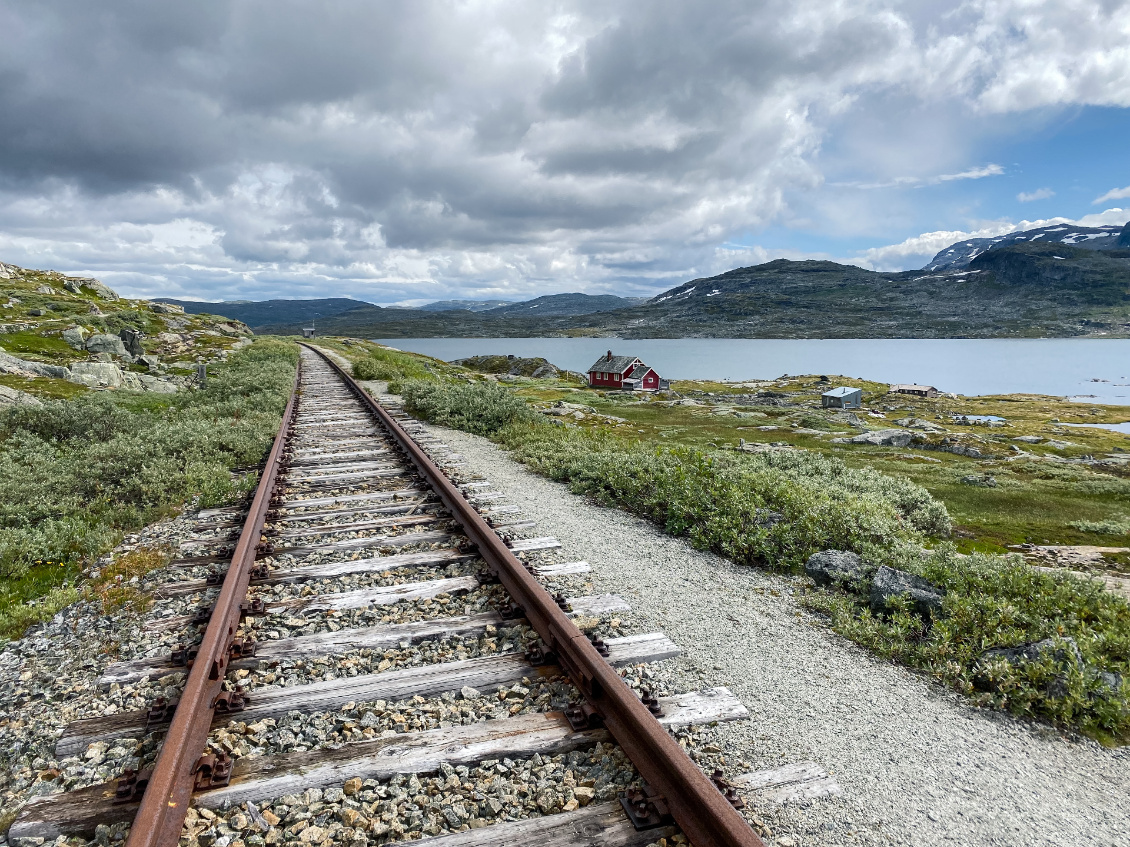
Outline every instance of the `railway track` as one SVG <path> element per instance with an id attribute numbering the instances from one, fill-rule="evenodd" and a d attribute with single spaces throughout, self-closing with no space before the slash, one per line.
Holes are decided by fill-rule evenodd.
<path id="1" fill-rule="evenodd" d="M 720 771 L 707 777 L 673 736 L 691 725 L 747 718 L 746 709 L 724 687 L 653 698 L 630 669 L 678 655 L 680 649 L 659 632 L 599 638 L 600 622 L 630 610 L 617 595 L 566 595 L 558 587 L 591 569 L 586 562 L 558 562 L 559 541 L 541 536 L 488 482 L 463 472 L 458 459 L 400 410 L 375 403 L 329 357 L 304 347 L 294 390 L 249 510 L 207 510 L 155 592 L 157 600 L 146 627 L 163 649 L 107 666 L 101 685 L 155 694 L 145 709 L 94 715 L 65 726 L 55 751 L 59 759 L 109 748 L 139 751 L 117 781 L 34 799 L 23 808 L 8 834 L 11 841 L 118 835 L 129 824 L 127 847 L 163 847 L 243 838 L 245 844 L 366 844 L 430 836 L 429 845 L 644 845 L 675 834 L 700 847 L 762 844 L 739 811 L 742 799 Z M 514 775 L 531 773 L 540 816 L 530 816 L 530 787 Z"/>

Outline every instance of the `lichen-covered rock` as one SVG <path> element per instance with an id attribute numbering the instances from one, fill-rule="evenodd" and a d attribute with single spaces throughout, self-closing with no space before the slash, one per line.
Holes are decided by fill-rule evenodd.
<path id="1" fill-rule="evenodd" d="M 93 379 L 93 385 L 114 388 L 123 387 L 123 372 L 116 364 L 100 362 L 79 362 L 72 365 L 70 381 L 90 386 Z"/>
<path id="2" fill-rule="evenodd" d="M 121 338 L 117 335 L 103 334 L 94 334 L 86 342 L 86 348 L 89 352 L 96 353 L 106 353 L 113 356 L 124 357 L 129 354 Z"/>
<path id="3" fill-rule="evenodd" d="M 925 579 L 916 575 L 882 565 L 878 570 L 872 582 L 869 599 L 873 611 L 880 612 L 887 610 L 890 600 L 901 597 L 909 599 L 915 612 L 925 617 L 940 612 L 945 591 Z"/>
<path id="4" fill-rule="evenodd" d="M 842 585 L 846 587 L 856 587 L 866 580 L 870 571 L 858 554 L 849 551 L 833 550 L 826 550 L 811 555 L 805 565 L 805 573 L 815 581 L 817 585 Z"/>
<path id="5" fill-rule="evenodd" d="M 140 382 L 144 390 L 159 393 L 171 394 L 179 391 L 178 387 L 175 383 L 146 374 L 137 374 L 135 375 Z"/>
<path id="6" fill-rule="evenodd" d="M 2 385 L 0 385 L 0 407 L 7 405 L 42 405 L 41 401 L 32 395 L 22 391 Z"/>
<path id="7" fill-rule="evenodd" d="M 74 326 L 63 331 L 62 336 L 63 341 L 76 350 L 84 350 L 86 345 L 87 331 L 83 328 L 79 326 Z"/>
<path id="8" fill-rule="evenodd" d="M 184 314 L 184 308 L 180 305 L 152 302 L 150 304 L 150 308 L 154 313 L 161 314 Z"/>
<path id="9" fill-rule="evenodd" d="M 879 446 L 886 446 L 905 447 L 918 438 L 915 434 L 905 430 L 893 429 L 887 429 L 871 432 L 867 432 L 853 437 L 833 438 L 832 443 L 868 444 Z"/>

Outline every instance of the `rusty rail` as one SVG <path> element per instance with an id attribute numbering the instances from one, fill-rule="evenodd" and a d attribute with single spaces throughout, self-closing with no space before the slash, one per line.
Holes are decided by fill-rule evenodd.
<path id="1" fill-rule="evenodd" d="M 241 533 L 212 615 L 155 765 L 149 777 L 125 847 L 174 847 L 178 844 L 191 797 L 198 778 L 197 767 L 206 746 L 213 717 L 213 709 L 225 678 L 232 640 L 240 620 L 243 600 L 246 596 L 282 454 L 293 421 L 301 371 L 300 361 L 281 424 L 266 462 L 247 518 Z"/>
<path id="2" fill-rule="evenodd" d="M 588 707 L 597 715 L 652 789 L 655 806 L 666 806 L 677 824 L 696 847 L 765 847 L 746 821 L 656 719 L 640 699 L 570 619 L 454 485 L 398 422 L 331 358 L 318 349 L 304 344 L 318 354 L 338 373 L 358 398 L 373 412 L 461 525 L 483 558 L 551 652 L 586 699 Z"/>

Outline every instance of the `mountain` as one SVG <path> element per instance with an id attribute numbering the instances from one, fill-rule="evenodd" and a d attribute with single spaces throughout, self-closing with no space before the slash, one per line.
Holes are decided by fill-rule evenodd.
<path id="1" fill-rule="evenodd" d="M 442 300 L 423 305 L 417 308 L 422 311 L 436 311 L 465 310 L 473 312 L 481 312 L 512 304 L 515 301 L 497 300 Z"/>
<path id="2" fill-rule="evenodd" d="M 550 315 L 579 315 L 610 311 L 630 307 L 639 303 L 646 302 L 646 298 L 625 298 L 612 295 L 589 295 L 581 293 L 565 293 L 567 294 L 546 295 L 531 300 L 499 307 L 489 310 L 489 315 L 495 317 L 504 315 L 512 317 Z"/>
<path id="3" fill-rule="evenodd" d="M 157 297 L 153 302 L 182 306 L 187 313 L 220 315 L 241 321 L 254 329 L 264 325 L 289 326 L 289 332 L 297 334 L 302 326 L 308 326 L 311 320 L 320 323 L 324 318 L 339 314 L 357 307 L 371 305 L 364 302 L 347 298 L 331 298 L 298 300 L 280 299 L 261 301 L 245 301 L 199 302 Z"/>
<path id="4" fill-rule="evenodd" d="M 904 338 L 1130 336 L 1130 249 L 1091 250 L 1065 243 L 1036 240 L 985 250 L 960 270 L 881 273 L 826 261 L 774 261 L 684 283 L 648 301 L 608 311 L 579 314 L 553 314 L 542 310 L 505 308 L 475 313 L 464 311 L 435 312 L 362 306 L 318 322 L 320 331 L 372 338 L 431 337 L 616 336 L 627 338 L 686 337 L 753 338 Z M 264 332 L 296 332 L 284 327 L 263 327 Z"/>
<path id="5" fill-rule="evenodd" d="M 939 252 L 922 270 L 929 271 L 958 270 L 967 266 L 978 256 L 985 252 L 1021 243 L 1060 243 L 1091 250 L 1109 250 L 1130 245 L 1120 243 L 1120 232 L 1127 235 L 1127 241 L 1130 242 L 1130 234 L 1126 234 L 1129 222 L 1126 227 L 1113 226 L 1089 227 L 1065 224 L 1057 224 L 1041 228 L 1011 233 L 993 238 L 973 239 L 954 244 Z"/>

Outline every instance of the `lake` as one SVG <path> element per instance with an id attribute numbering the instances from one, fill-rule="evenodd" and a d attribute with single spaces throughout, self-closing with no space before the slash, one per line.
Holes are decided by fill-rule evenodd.
<path id="1" fill-rule="evenodd" d="M 639 356 L 666 378 L 730 380 L 770 379 L 785 374 L 834 374 L 886 382 L 931 384 L 942 390 L 971 396 L 1004 393 L 1034 393 L 1071 397 L 1083 402 L 1130 405 L 1130 339 L 866 339 L 802 340 L 749 339 L 662 339 L 628 340 L 604 338 L 416 338 L 412 339 L 377 339 L 380 343 L 446 360 L 485 354 L 511 354 L 523 357 L 543 357 L 562 368 L 583 372 L 610 348 L 616 353 Z"/>

